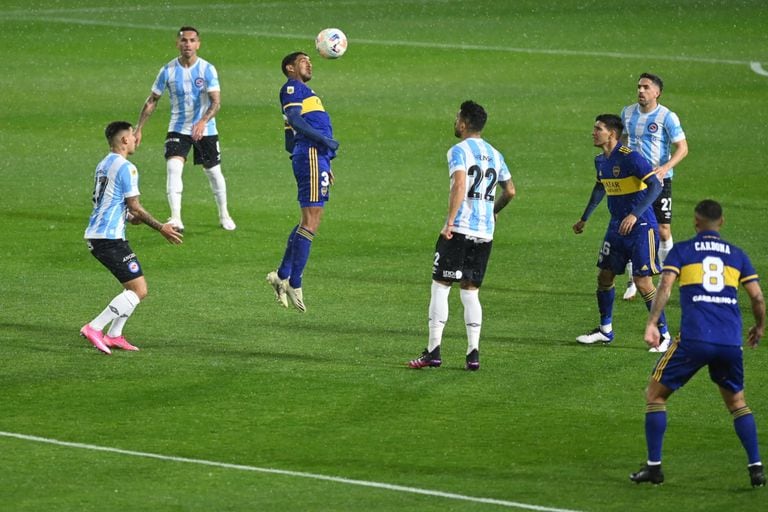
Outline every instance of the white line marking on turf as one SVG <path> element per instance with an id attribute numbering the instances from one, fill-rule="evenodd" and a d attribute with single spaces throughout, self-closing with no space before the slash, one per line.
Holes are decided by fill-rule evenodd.
<path id="1" fill-rule="evenodd" d="M 580 50 L 533 48 L 430 42 L 364 39 L 350 38 L 352 44 L 364 44 L 386 46 L 398 46 L 453 50 L 482 51 L 571 56 L 598 57 L 628 59 L 651 59 L 681 62 L 694 62 L 710 64 L 747 65 L 756 73 L 768 76 L 768 72 L 764 71 L 757 61 L 690 56 L 656 55 Z M 44 16 L 40 13 L 30 14 L 22 11 L 0 13 L 0 19 L 38 21 L 96 26 L 153 30 L 172 32 L 179 27 L 174 27 L 110 21 L 95 19 L 84 19 L 64 17 Z M 205 31 L 209 33 L 258 37 L 287 39 L 314 40 L 314 35 L 242 30 L 212 28 Z"/>
<path id="2" fill-rule="evenodd" d="M 760 62 L 751 62 L 750 64 L 750 68 L 756 73 L 760 75 L 767 76 L 768 76 L 768 71 L 762 68 L 762 67 Z"/>
<path id="3" fill-rule="evenodd" d="M 164 455 L 81 443 L 61 441 L 54 439 L 9 432 L 0 431 L 0 437 L 12 438 L 40 443 L 44 443 L 58 446 L 155 459 L 165 461 L 185 463 L 216 467 L 226 469 L 264 473 L 326 481 L 350 485 L 360 486 L 449 499 L 543 512 L 580 512 L 573 510 L 541 506 L 498 499 L 478 497 L 398 485 L 317 474 L 220 462 Z"/>

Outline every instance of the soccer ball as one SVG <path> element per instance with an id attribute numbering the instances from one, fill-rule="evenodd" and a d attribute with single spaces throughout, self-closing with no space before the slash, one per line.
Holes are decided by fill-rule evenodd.
<path id="1" fill-rule="evenodd" d="M 336 28 L 328 28 L 323 30 L 317 35 L 315 43 L 317 50 L 322 58 L 335 59 L 341 57 L 345 52 L 347 48 L 347 39 L 344 33 L 340 30 Z"/>

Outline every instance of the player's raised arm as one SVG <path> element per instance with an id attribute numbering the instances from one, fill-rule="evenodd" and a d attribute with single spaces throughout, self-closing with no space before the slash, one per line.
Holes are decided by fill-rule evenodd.
<path id="1" fill-rule="evenodd" d="M 144 104 L 140 113 L 139 119 L 136 124 L 134 130 L 136 141 L 137 148 L 140 144 L 142 136 L 142 128 L 143 126 L 156 109 L 159 100 L 161 96 L 151 92 Z"/>

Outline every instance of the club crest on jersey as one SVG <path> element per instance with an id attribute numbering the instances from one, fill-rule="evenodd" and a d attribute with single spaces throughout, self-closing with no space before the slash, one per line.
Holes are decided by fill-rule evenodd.
<path id="1" fill-rule="evenodd" d="M 658 131 L 659 127 L 657 123 L 654 122 L 648 125 L 648 131 L 651 133 L 655 133 Z"/>
<path id="2" fill-rule="evenodd" d="M 620 166 L 614 166 L 612 170 L 613 176 L 615 177 L 619 177 L 621 173 L 621 169 Z"/>
<path id="3" fill-rule="evenodd" d="M 200 77 L 199 76 L 196 80 L 195 78 L 195 86 L 199 89 L 203 89 L 205 84 L 205 82 L 204 78 Z"/>

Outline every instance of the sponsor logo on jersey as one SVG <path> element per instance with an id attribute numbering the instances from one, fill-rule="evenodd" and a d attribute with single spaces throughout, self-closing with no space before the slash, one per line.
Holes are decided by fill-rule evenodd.
<path id="1" fill-rule="evenodd" d="M 651 133 L 655 133 L 658 131 L 659 127 L 657 123 L 654 122 L 648 125 L 648 131 Z"/>
<path id="2" fill-rule="evenodd" d="M 294 87 L 292 86 L 288 86 L 286 89 L 286 93 L 290 95 L 290 94 L 294 94 Z"/>

